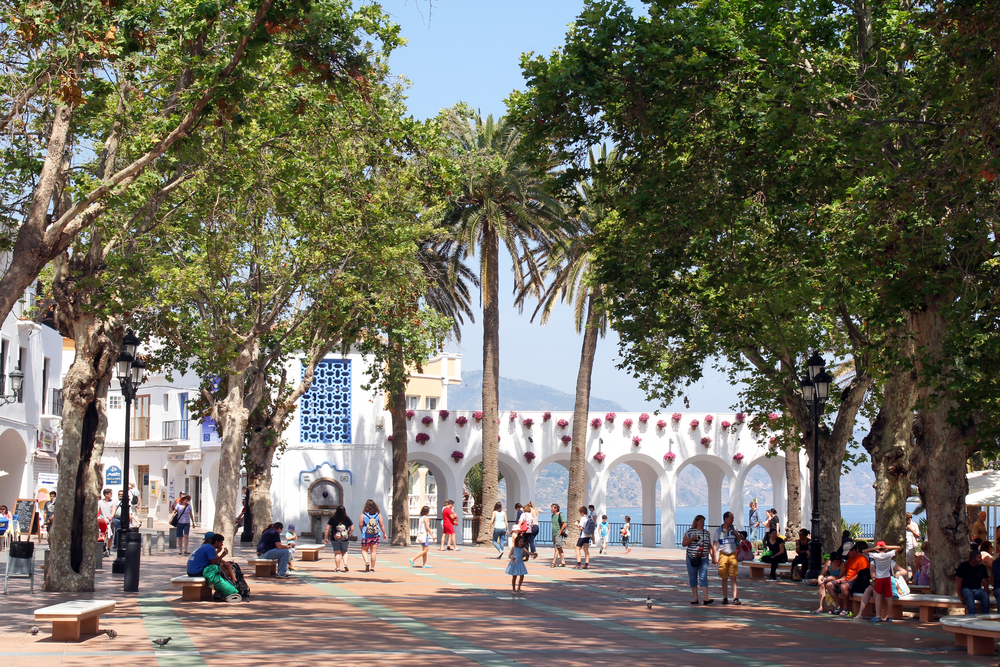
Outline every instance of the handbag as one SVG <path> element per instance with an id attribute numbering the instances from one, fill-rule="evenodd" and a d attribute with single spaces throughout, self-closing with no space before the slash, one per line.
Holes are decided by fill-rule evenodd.
<path id="1" fill-rule="evenodd" d="M 178 524 L 179 517 L 177 513 L 178 512 L 174 512 L 169 521 L 169 525 L 175 528 Z"/>
<path id="2" fill-rule="evenodd" d="M 701 565 L 703 560 L 702 556 L 698 555 L 699 556 L 693 556 L 689 557 L 689 561 L 692 567 L 697 568 Z"/>

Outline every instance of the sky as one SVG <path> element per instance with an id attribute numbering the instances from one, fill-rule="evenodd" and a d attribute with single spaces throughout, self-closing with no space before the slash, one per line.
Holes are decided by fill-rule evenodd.
<path id="1" fill-rule="evenodd" d="M 407 107 L 417 119 L 433 117 L 442 109 L 462 101 L 486 114 L 504 115 L 504 100 L 513 90 L 525 88 L 519 64 L 522 53 L 547 54 L 563 43 L 567 27 L 582 9 L 582 0 L 509 0 L 497 1 L 471 0 L 382 0 L 382 6 L 400 26 L 408 44 L 391 55 L 392 74 L 405 77 L 410 83 Z M 531 308 L 520 314 L 513 304 L 513 273 L 501 271 L 500 292 L 500 375 L 545 385 L 574 394 L 583 337 L 576 333 L 569 305 L 559 307 L 544 328 L 531 320 Z M 648 401 L 630 373 L 617 369 L 619 340 L 611 329 L 606 338 L 599 341 L 592 379 L 592 395 L 616 401 L 630 411 L 685 410 L 683 404 L 661 405 Z M 737 402 L 737 389 L 710 369 L 705 380 L 687 389 L 691 411 L 719 412 L 728 410 Z M 449 350 L 463 353 L 463 370 L 482 369 L 481 307 L 475 324 L 465 322 L 461 344 L 449 343 Z M 478 268 L 478 258 L 472 258 L 469 265 Z"/>

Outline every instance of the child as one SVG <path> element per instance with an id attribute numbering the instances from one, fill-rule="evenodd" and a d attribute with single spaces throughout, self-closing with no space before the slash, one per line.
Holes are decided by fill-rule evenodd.
<path id="1" fill-rule="evenodd" d="M 929 578 L 930 562 L 927 553 L 930 544 L 926 541 L 921 544 L 921 550 L 916 556 L 916 567 L 917 569 L 915 578 L 917 585 L 926 586 L 930 586 L 930 576 Z"/>
<path id="2" fill-rule="evenodd" d="M 629 546 L 630 528 L 630 516 L 626 515 L 624 518 L 624 524 L 620 531 L 621 543 L 624 549 L 623 555 L 630 553 L 631 550 Z"/>
<path id="3" fill-rule="evenodd" d="M 833 589 L 834 583 L 841 575 L 841 570 L 843 563 L 843 557 L 841 552 L 838 550 L 830 553 L 829 558 L 824 565 L 817 580 L 817 584 L 820 599 L 819 606 L 815 613 L 825 613 L 825 603 L 828 602 L 836 608 L 836 602 L 833 596 Z"/>
<path id="4" fill-rule="evenodd" d="M 520 595 L 524 577 L 528 573 L 525 564 L 525 545 L 526 541 L 524 536 L 519 534 L 515 540 L 509 556 L 510 562 L 506 569 L 506 573 L 512 575 L 512 595 Z"/>
<path id="5" fill-rule="evenodd" d="M 875 615 L 873 622 L 886 621 L 892 621 L 892 602 L 893 598 L 892 585 L 894 558 L 896 552 L 902 551 L 902 546 L 887 546 L 884 541 L 878 541 L 874 548 L 867 549 L 863 552 L 870 560 L 874 570 L 873 585 L 875 597 Z M 883 602 L 887 611 L 885 616 L 881 617 Z"/>
<path id="6" fill-rule="evenodd" d="M 607 515 L 602 515 L 601 522 L 598 526 L 598 533 L 600 541 L 599 548 L 599 554 L 604 554 L 608 547 L 609 533 L 610 530 Z"/>
<path id="7" fill-rule="evenodd" d="M 285 542 L 287 543 L 290 554 L 289 559 L 288 569 L 293 571 L 298 569 L 290 562 L 294 557 L 297 538 L 296 532 L 294 524 L 288 524 L 288 529 L 285 534 Z"/>
<path id="8" fill-rule="evenodd" d="M 415 561 L 422 558 L 422 564 L 420 567 L 427 569 L 431 568 L 427 562 L 430 541 L 435 541 L 434 532 L 430 524 L 430 519 L 429 515 L 430 509 L 428 505 L 421 508 L 418 523 L 418 528 L 416 538 L 416 544 L 422 547 L 422 551 L 414 558 L 408 559 L 412 567 L 417 567 Z"/>

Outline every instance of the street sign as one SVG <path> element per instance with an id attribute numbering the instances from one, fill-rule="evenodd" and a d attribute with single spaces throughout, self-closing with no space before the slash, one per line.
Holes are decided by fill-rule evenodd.
<path id="1" fill-rule="evenodd" d="M 110 466 L 107 470 L 105 483 L 108 485 L 118 485 L 122 484 L 122 470 L 117 466 Z"/>

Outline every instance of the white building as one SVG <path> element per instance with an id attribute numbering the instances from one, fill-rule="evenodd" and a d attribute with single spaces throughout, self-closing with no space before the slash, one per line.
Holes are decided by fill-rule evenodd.
<path id="1" fill-rule="evenodd" d="M 60 435 L 63 339 L 52 327 L 30 320 L 31 309 L 34 305 L 36 292 L 33 286 L 26 291 L 24 297 L 4 320 L 0 332 L 0 418 L 0 501 L 13 511 L 16 498 L 48 498 L 48 491 L 55 489 L 56 459 Z M 24 374 L 19 396 L 13 396 L 10 373 L 16 369 Z M 7 254 L 0 261 L 10 260 Z"/>

